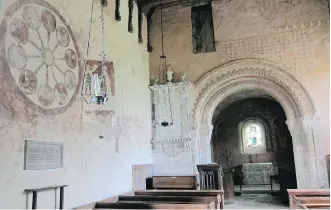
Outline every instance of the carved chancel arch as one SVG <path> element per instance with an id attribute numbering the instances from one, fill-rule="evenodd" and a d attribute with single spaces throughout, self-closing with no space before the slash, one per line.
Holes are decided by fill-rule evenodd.
<path id="1" fill-rule="evenodd" d="M 201 107 L 207 111 L 211 107 L 212 101 L 217 99 L 225 94 L 228 94 L 232 86 L 235 92 L 241 89 L 245 90 L 244 87 L 251 89 L 259 87 L 264 90 L 267 88 L 270 90 L 276 87 L 274 91 L 273 96 L 277 98 L 283 98 L 285 97 L 289 100 L 295 103 L 295 115 L 296 117 L 308 115 L 313 115 L 315 112 L 314 106 L 309 95 L 303 86 L 291 75 L 288 72 L 277 66 L 268 62 L 254 59 L 244 59 L 227 63 L 220 66 L 207 73 L 197 82 L 196 87 L 197 92 L 194 107 L 192 114 L 193 118 L 196 122 L 200 116 L 196 115 L 201 112 Z M 281 102 L 286 102 L 278 100 L 283 105 Z"/>
<path id="2" fill-rule="evenodd" d="M 316 132 L 318 123 L 318 119 L 314 105 L 308 93 L 299 81 L 282 68 L 266 61 L 250 59 L 244 59 L 227 63 L 220 66 L 205 74 L 196 84 L 196 96 L 191 115 L 192 119 L 192 135 L 196 140 L 195 148 L 196 150 L 194 160 L 198 163 L 207 163 L 212 161 L 210 141 L 213 127 L 212 122 L 214 111 L 219 104 L 224 102 L 230 97 L 244 91 L 259 91 L 267 94 L 280 103 L 284 110 L 287 118 L 287 124 L 292 136 L 294 147 L 294 152 L 297 174 L 310 174 L 307 177 L 297 176 L 298 188 L 305 188 L 315 187 L 322 188 L 326 186 L 324 174 L 319 167 L 317 161 L 316 152 L 313 148 L 317 146 L 316 141 L 312 137 L 311 132 Z M 323 175 L 316 174 L 319 170 Z"/>

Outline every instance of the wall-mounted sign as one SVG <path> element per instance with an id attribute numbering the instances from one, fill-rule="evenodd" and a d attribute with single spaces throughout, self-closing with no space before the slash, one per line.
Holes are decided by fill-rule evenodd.
<path id="1" fill-rule="evenodd" d="M 51 169 L 62 168 L 63 166 L 63 152 L 64 154 L 63 147 L 63 142 L 42 141 L 30 140 L 25 140 L 24 170 L 38 170 Z"/>

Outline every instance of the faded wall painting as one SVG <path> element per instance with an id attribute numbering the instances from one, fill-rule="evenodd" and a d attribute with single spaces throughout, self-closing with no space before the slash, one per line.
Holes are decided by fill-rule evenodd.
<path id="1" fill-rule="evenodd" d="M 81 79 L 81 60 L 77 44 L 74 36 L 69 25 L 67 25 L 64 19 L 58 11 L 52 6 L 46 2 L 41 0 L 20 0 L 12 4 L 7 11 L 2 21 L 1 26 L 0 39 L 4 44 L 0 54 L 4 62 L 3 71 L 11 81 L 20 90 L 14 91 L 23 96 L 28 104 L 37 107 L 40 111 L 53 112 L 59 112 L 64 111 L 66 107 L 70 105 L 72 101 L 78 93 Z"/>

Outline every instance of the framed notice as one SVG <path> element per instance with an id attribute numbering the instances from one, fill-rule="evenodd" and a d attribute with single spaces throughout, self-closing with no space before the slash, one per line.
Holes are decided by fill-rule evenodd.
<path id="1" fill-rule="evenodd" d="M 30 140 L 25 140 L 24 163 L 24 170 L 41 170 L 50 169 L 63 168 L 63 142 L 42 141 Z"/>

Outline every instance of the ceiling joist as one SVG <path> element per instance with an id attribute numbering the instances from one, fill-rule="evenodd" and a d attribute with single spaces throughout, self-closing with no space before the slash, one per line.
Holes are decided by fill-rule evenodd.
<path id="1" fill-rule="evenodd" d="M 212 0 L 162 0 L 162 4 L 163 8 L 169 8 L 167 7 L 177 6 L 188 7 L 200 5 L 205 4 L 210 2 Z M 147 10 L 151 8 L 160 8 L 161 6 L 161 0 L 139 0 L 139 1 L 143 6 Z"/>

